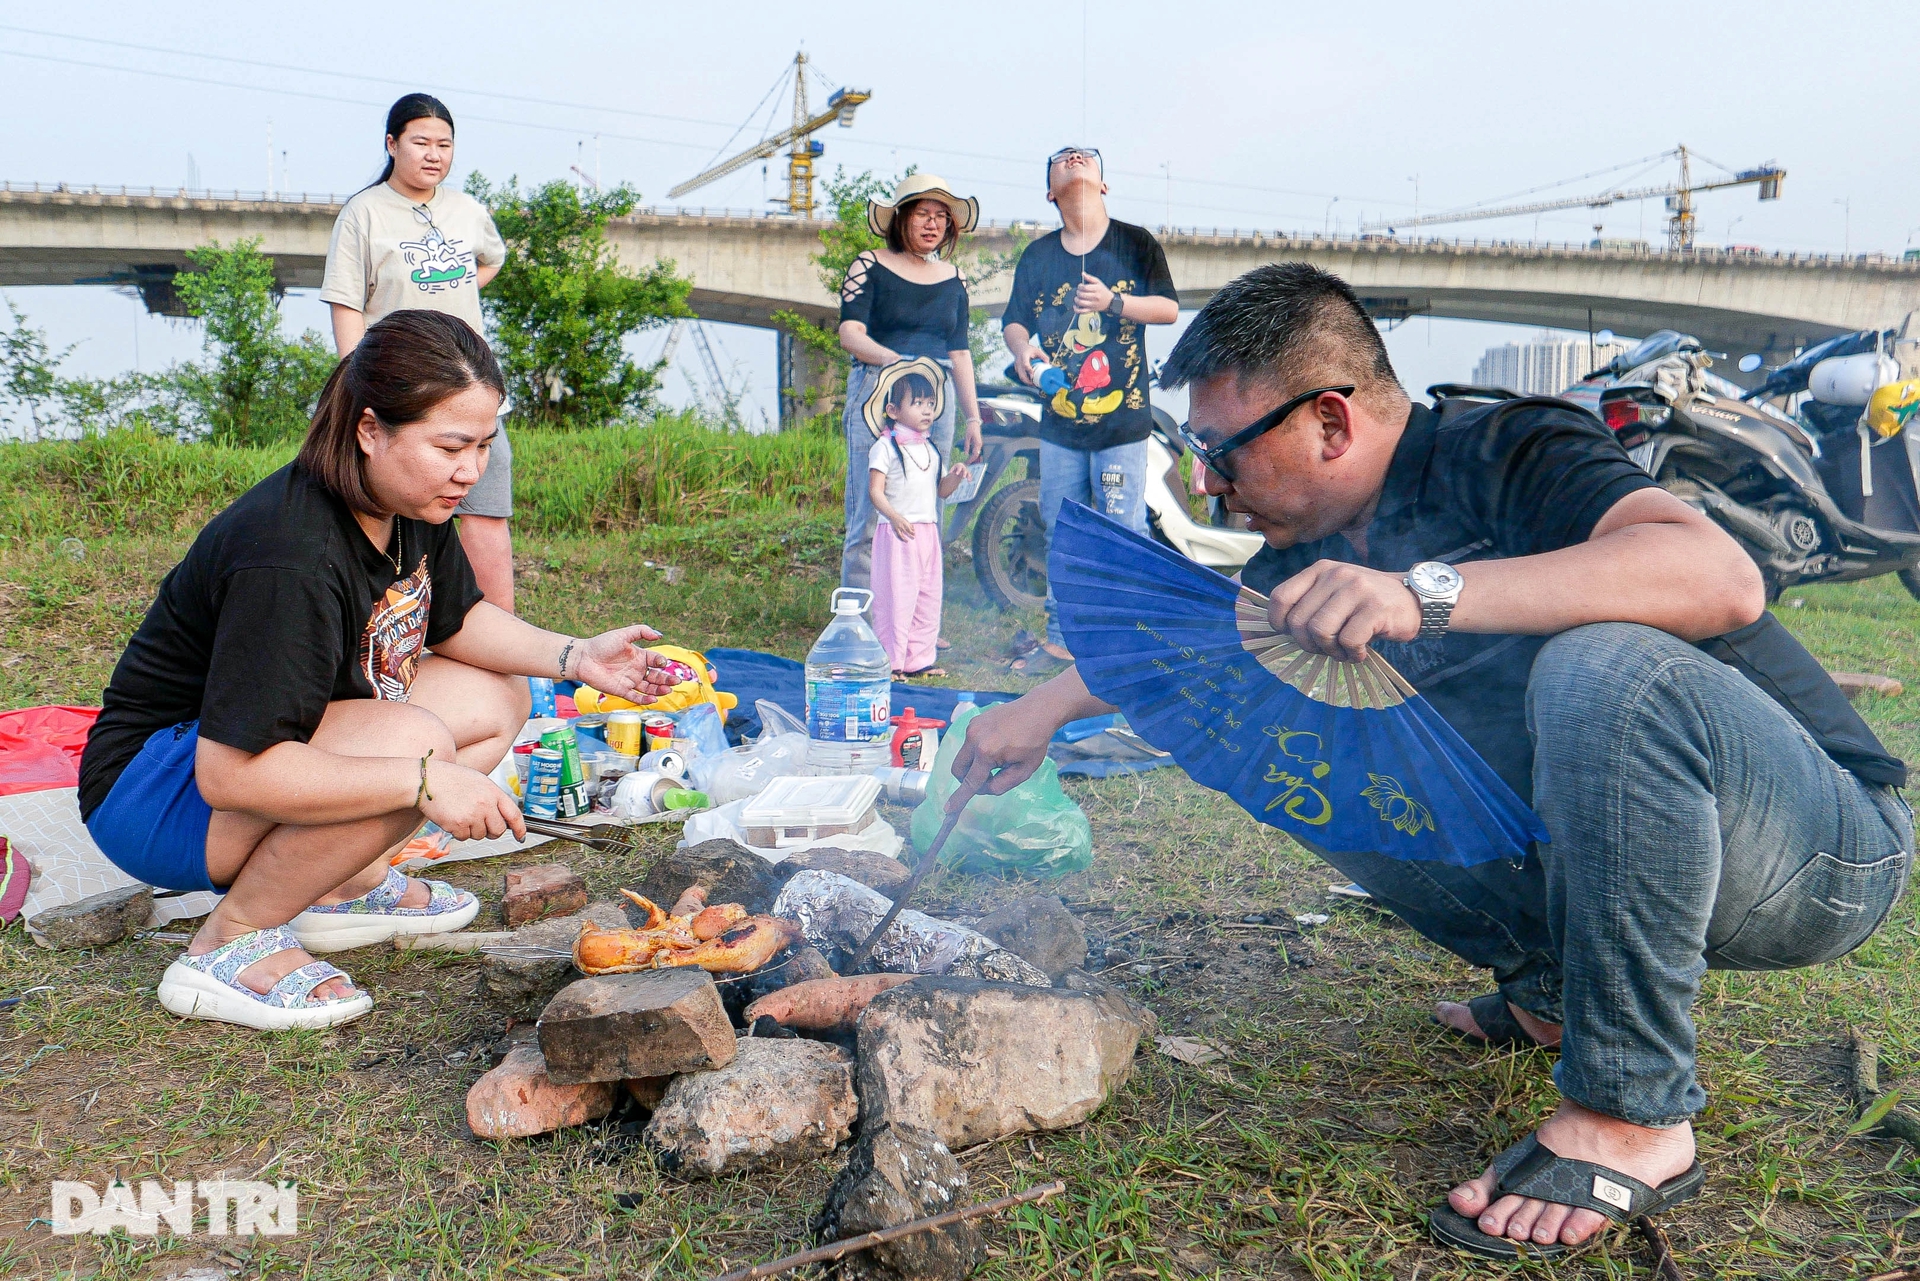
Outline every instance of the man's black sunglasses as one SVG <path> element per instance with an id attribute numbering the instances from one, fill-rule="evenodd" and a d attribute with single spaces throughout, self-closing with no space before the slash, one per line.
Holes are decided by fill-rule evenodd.
<path id="1" fill-rule="evenodd" d="M 1047 182 L 1050 188 L 1052 168 L 1057 164 L 1075 155 L 1090 158 L 1104 171 L 1104 163 L 1100 153 L 1096 148 L 1076 146 L 1068 146 L 1062 148 L 1049 157 L 1046 163 Z"/>
<path id="2" fill-rule="evenodd" d="M 1190 423 L 1182 423 L 1178 429 L 1180 436 L 1209 469 L 1231 483 L 1237 479 L 1227 457 L 1280 425 L 1298 408 L 1322 395 L 1332 393 L 1350 397 L 1356 390 L 1356 385 L 1320 387 L 1306 391 L 1290 399 L 1246 428 L 1236 433 L 1217 445 L 1208 447 L 1193 430 Z"/>

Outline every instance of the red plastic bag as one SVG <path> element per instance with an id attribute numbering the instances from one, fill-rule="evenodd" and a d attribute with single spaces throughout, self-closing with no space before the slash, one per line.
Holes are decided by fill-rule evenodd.
<path id="1" fill-rule="evenodd" d="M 99 709 L 67 706 L 47 706 L 0 712 L 0 796 L 77 786 L 80 757 Z"/>

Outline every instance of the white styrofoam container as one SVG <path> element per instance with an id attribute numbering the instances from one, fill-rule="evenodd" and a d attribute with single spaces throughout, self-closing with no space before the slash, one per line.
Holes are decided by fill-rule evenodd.
<path id="1" fill-rule="evenodd" d="M 773 779 L 762 792 L 746 801 L 738 824 L 750 834 L 749 844 L 779 847 L 861 830 L 872 820 L 882 784 L 871 775 L 842 776 L 786 776 Z"/>

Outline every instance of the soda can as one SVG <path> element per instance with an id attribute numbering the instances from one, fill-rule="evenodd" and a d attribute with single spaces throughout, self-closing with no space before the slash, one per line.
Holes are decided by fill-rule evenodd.
<path id="1" fill-rule="evenodd" d="M 561 786 L 585 783 L 585 774 L 580 755 L 577 737 L 570 728 L 562 727 L 543 732 L 540 739 L 541 746 L 561 753 L 563 762 Z"/>
<path id="2" fill-rule="evenodd" d="M 523 812 L 529 817 L 544 818 L 557 818 L 559 814 L 563 757 L 559 751 L 544 747 L 533 750 Z"/>
<path id="3" fill-rule="evenodd" d="M 682 753 L 671 749 L 663 749 L 648 752 L 637 761 L 637 769 L 657 772 L 666 777 L 674 779 L 684 778 L 686 771 L 686 763 Z"/>
<path id="4" fill-rule="evenodd" d="M 557 817 L 574 818 L 589 812 L 590 803 L 585 782 L 561 785 L 558 798 Z"/>
<path id="5" fill-rule="evenodd" d="M 649 752 L 659 750 L 668 750 L 672 748 L 676 725 L 671 716 L 663 713 L 645 713 L 641 718 L 646 737 L 645 750 Z"/>
<path id="6" fill-rule="evenodd" d="M 642 714 L 636 711 L 623 710 L 610 713 L 607 718 L 605 729 L 606 741 L 609 749 L 621 755 L 637 756 L 645 752 L 643 720 Z"/>
<path id="7" fill-rule="evenodd" d="M 581 715 L 572 722 L 572 727 L 587 754 L 607 748 L 606 731 L 608 716 L 597 714 Z"/>

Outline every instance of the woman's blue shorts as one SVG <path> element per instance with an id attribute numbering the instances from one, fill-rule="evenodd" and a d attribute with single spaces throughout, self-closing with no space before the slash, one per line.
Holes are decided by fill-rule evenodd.
<path id="1" fill-rule="evenodd" d="M 155 731 L 121 774 L 105 799 L 85 823 L 96 844 L 113 864 L 132 877 L 156 888 L 179 891 L 215 890 L 207 870 L 207 839 L 212 811 L 198 789 L 194 771 L 198 739 L 197 720 Z"/>

